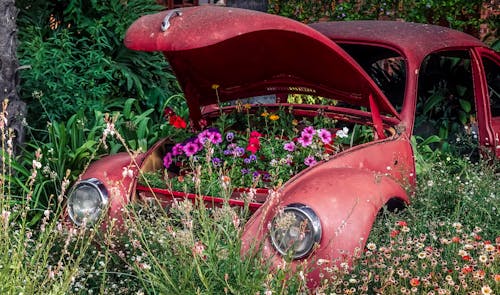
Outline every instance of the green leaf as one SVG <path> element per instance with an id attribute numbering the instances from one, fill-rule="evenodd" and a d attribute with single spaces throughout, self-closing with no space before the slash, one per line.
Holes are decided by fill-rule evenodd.
<path id="1" fill-rule="evenodd" d="M 471 104 L 468 100 L 460 99 L 459 98 L 459 102 L 461 107 L 464 112 L 469 113 L 470 113 L 472 108 Z"/>

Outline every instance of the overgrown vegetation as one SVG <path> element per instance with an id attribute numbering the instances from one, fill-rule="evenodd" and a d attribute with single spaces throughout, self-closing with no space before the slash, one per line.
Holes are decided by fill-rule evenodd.
<path id="1" fill-rule="evenodd" d="M 480 38 L 480 24 L 486 24 L 492 32 L 482 37 L 491 43 L 496 42 L 498 47 L 498 29 L 500 25 L 500 17 L 494 13 L 488 14 L 487 10 L 494 12 L 496 8 L 494 1 L 475 0 L 471 1 L 455 0 L 436 1 L 430 0 L 419 1 L 401 0 L 346 0 L 342 1 L 332 0 L 323 1 L 311 0 L 302 1 L 294 0 L 269 0 L 269 12 L 281 15 L 308 23 L 323 20 L 348 20 L 369 19 L 392 20 L 402 20 L 423 23 L 435 24 L 460 30 Z"/>
<path id="2" fill-rule="evenodd" d="M 127 49 L 123 44 L 124 33 L 131 23 L 143 15 L 159 11 L 162 7 L 154 4 L 154 1 L 140 0 L 123 1 L 119 0 L 98 1 L 86 0 L 58 1 L 15 1 L 21 12 L 19 16 L 20 42 L 18 54 L 21 66 L 30 67 L 22 71 L 21 97 L 29 106 L 28 124 L 33 128 L 45 129 L 46 122 L 65 122 L 74 114 L 80 111 L 89 119 L 93 119 L 93 109 L 103 112 L 122 111 L 124 102 L 127 98 L 136 98 L 142 109 L 161 109 L 168 97 L 177 92 L 174 78 L 165 59 L 159 54 L 134 51 Z M 33 137 L 46 139 L 46 133 L 34 132 Z M 159 117 L 158 113 L 152 113 L 150 117 L 155 120 Z"/>
<path id="3" fill-rule="evenodd" d="M 285 265 L 271 276 L 269 263 L 258 253 L 241 260 L 241 231 L 248 217 L 248 210 L 237 211 L 226 204 L 217 210 L 179 201 L 166 211 L 155 203 L 137 204 L 127 209 L 127 230 L 119 236 L 108 227 L 108 231 L 93 229 L 71 229 L 64 226 L 60 217 L 67 189 L 89 163 L 102 155 L 125 150 L 145 150 L 168 133 L 161 118 L 164 105 L 174 105 L 175 111 L 183 117 L 187 114 L 182 95 L 162 55 L 129 51 L 121 44 L 125 30 L 138 16 L 161 9 L 149 0 L 115 0 L 25 1 L 15 2 L 21 10 L 19 18 L 20 40 L 19 56 L 22 65 L 31 67 L 22 71 L 22 97 L 30 105 L 27 129 L 30 139 L 22 157 L 14 159 L 7 140 L 2 148 L 3 166 L 0 185 L 0 294 L 66 294 L 70 293 L 137 294 L 289 294 L 306 293 L 304 278 L 308 270 L 293 272 Z M 390 294 L 435 292 L 445 294 L 500 293 L 499 208 L 498 163 L 475 163 L 432 149 L 441 137 L 414 138 L 417 149 L 418 189 L 412 205 L 402 212 L 384 214 L 377 222 L 365 249 L 352 269 L 328 269 L 338 278 L 324 283 L 317 292 L 347 294 L 380 292 Z M 475 33 L 480 22 L 478 8 L 484 1 L 450 1 L 363 1 L 363 5 L 353 1 L 270 1 L 273 12 L 308 22 L 325 18 L 338 20 L 368 18 L 408 20 L 441 24 Z M 103 134 L 113 123 L 113 130 L 125 140 L 110 136 L 105 140 Z M 498 17 L 487 20 L 493 28 L 499 28 Z M 2 135 L 8 138 L 13 135 L 2 128 Z"/>

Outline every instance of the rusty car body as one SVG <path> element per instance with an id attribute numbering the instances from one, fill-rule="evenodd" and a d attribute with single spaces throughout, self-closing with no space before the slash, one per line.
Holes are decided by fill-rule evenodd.
<path id="1" fill-rule="evenodd" d="M 262 251 L 277 266 L 291 249 L 292 264 L 321 259 L 336 263 L 347 262 L 356 249 L 363 248 L 377 214 L 385 207 L 394 208 L 411 201 L 416 183 L 414 153 L 411 142 L 420 101 L 426 102 L 434 86 L 427 84 L 449 78 L 448 72 L 437 73 L 436 65 L 444 64 L 450 58 L 466 68 L 458 77 L 471 85 L 464 92 L 473 108 L 466 112 L 468 123 L 473 125 L 479 145 L 498 157 L 500 153 L 499 147 L 500 117 L 498 97 L 500 58 L 497 53 L 475 38 L 460 32 L 432 25 L 387 21 L 326 22 L 307 25 L 286 18 L 248 10 L 203 6 L 162 12 L 141 17 L 129 29 L 125 37 L 125 45 L 132 50 L 164 52 L 184 92 L 192 122 L 218 114 L 218 101 L 228 101 L 260 95 L 274 95 L 275 99 L 268 107 L 287 105 L 283 98 L 290 93 L 312 94 L 345 102 L 346 106 L 293 105 L 303 116 L 328 115 L 337 120 L 362 124 L 372 127 L 374 140 L 348 149 L 297 174 L 277 190 L 263 191 L 263 198 L 248 205 L 255 211 L 245 227 L 242 239 L 246 250 L 250 249 L 255 240 L 263 243 Z M 137 185 L 137 178 L 141 171 L 161 167 L 160 150 L 164 151 L 165 141 L 160 141 L 148 151 L 133 158 L 125 153 L 111 155 L 93 163 L 74 187 L 68 202 L 69 217 L 78 225 L 84 217 L 90 223 L 105 213 L 110 218 L 120 219 L 122 209 L 127 203 L 139 201 L 145 196 L 167 200 L 198 197 L 178 192 L 150 189 Z M 276 215 L 284 211 L 294 214 L 297 220 L 282 236 L 270 235 Z M 311 287 L 317 283 L 323 270 L 316 266 L 308 276 Z M 299 224 L 306 223 L 306 237 L 295 237 Z M 219 203 L 225 201 L 215 196 L 202 196 L 207 203 Z M 133 178 L 122 174 L 124 168 L 133 170 Z M 243 205 L 242 200 L 230 199 L 230 205 Z M 304 239 L 286 249 L 294 239 Z M 397 81 L 393 81 L 395 71 L 399 71 Z M 218 93 L 214 91 L 213 85 L 218 85 Z"/>

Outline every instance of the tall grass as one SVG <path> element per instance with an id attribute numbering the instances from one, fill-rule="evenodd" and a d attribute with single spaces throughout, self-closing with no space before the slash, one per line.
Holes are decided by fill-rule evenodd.
<path id="1" fill-rule="evenodd" d="M 203 205 L 180 200 L 165 209 L 154 201 L 135 204 L 126 209 L 125 227 L 121 230 L 88 228 L 77 229 L 65 226 L 62 216 L 63 203 L 69 182 L 67 178 L 63 179 L 57 192 L 49 197 L 50 209 L 42 210 L 33 207 L 33 198 L 44 155 L 40 152 L 35 154 L 24 194 L 15 196 L 11 188 L 11 181 L 16 178 L 8 130 L 1 126 L 4 137 L 2 148 L 3 168 L 0 201 L 0 294 L 220 294 L 383 294 L 500 294 L 500 243 L 498 163 L 472 163 L 465 159 L 448 156 L 435 157 L 436 162 L 426 162 L 420 157 L 417 192 L 412 203 L 403 211 L 393 213 L 385 212 L 377 219 L 366 247 L 353 265 L 342 267 L 319 260 L 317 267 L 323 267 L 325 279 L 317 290 L 308 290 L 304 283 L 309 269 L 291 270 L 285 258 L 281 269 L 272 270 L 268 262 L 257 252 L 242 259 L 240 237 L 249 214 L 245 208 L 237 210 L 226 204 L 219 208 L 207 208 Z M 31 223 L 31 217 L 38 212 L 42 215 L 38 223 Z M 126 144 L 117 131 L 114 139 Z"/>
<path id="2" fill-rule="evenodd" d="M 33 160 L 29 176 L 22 195 L 15 195 L 12 187 L 16 178 L 16 171 L 12 147 L 13 133 L 7 129 L 7 100 L 4 100 L 0 114 L 0 130 L 2 137 L 2 163 L 0 191 L 0 294 L 64 294 L 69 292 L 80 267 L 80 263 L 84 257 L 94 234 L 93 230 L 69 228 L 63 225 L 64 220 L 60 218 L 64 196 L 69 183 L 68 179 L 64 178 L 60 187 L 60 194 L 50 196 L 51 209 L 44 210 L 40 221 L 35 224 L 31 223 L 33 216 L 39 214 L 33 206 L 35 201 L 36 189 L 36 180 L 42 166 L 40 162 L 43 156 L 41 152 L 37 151 Z"/>

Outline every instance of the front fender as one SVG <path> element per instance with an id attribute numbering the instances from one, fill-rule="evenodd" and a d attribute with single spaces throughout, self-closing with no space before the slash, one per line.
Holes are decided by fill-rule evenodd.
<path id="1" fill-rule="evenodd" d="M 388 175 L 362 169 L 346 168 L 323 168 L 318 167 L 303 175 L 291 183 L 287 184 L 285 188 L 269 199 L 267 203 L 255 213 L 246 225 L 243 236 L 243 247 L 244 251 L 252 248 L 255 240 L 263 242 L 263 254 L 273 261 L 275 267 L 283 260 L 270 243 L 268 228 L 273 218 L 286 205 L 294 203 L 302 203 L 312 208 L 320 219 L 322 230 L 322 235 L 319 245 L 308 260 L 310 264 L 319 259 L 328 261 L 327 267 L 344 262 L 350 263 L 354 253 L 363 249 L 377 214 L 386 203 L 393 198 L 397 198 L 405 202 L 409 202 L 409 197 L 401 185 Z M 313 266 L 308 278 L 313 286 L 319 282 L 320 273 L 326 275 L 324 270 L 319 267 Z M 292 264 L 302 263 L 302 260 L 294 260 Z"/>
<path id="2" fill-rule="evenodd" d="M 119 153 L 113 155 L 107 156 L 92 163 L 84 173 L 80 176 L 80 180 L 92 178 L 96 178 L 102 182 L 108 191 L 109 197 L 109 202 L 108 219 L 117 219 L 120 224 L 122 220 L 122 208 L 131 201 L 134 193 L 140 166 L 144 158 L 144 154 L 132 155 L 125 153 Z"/>

